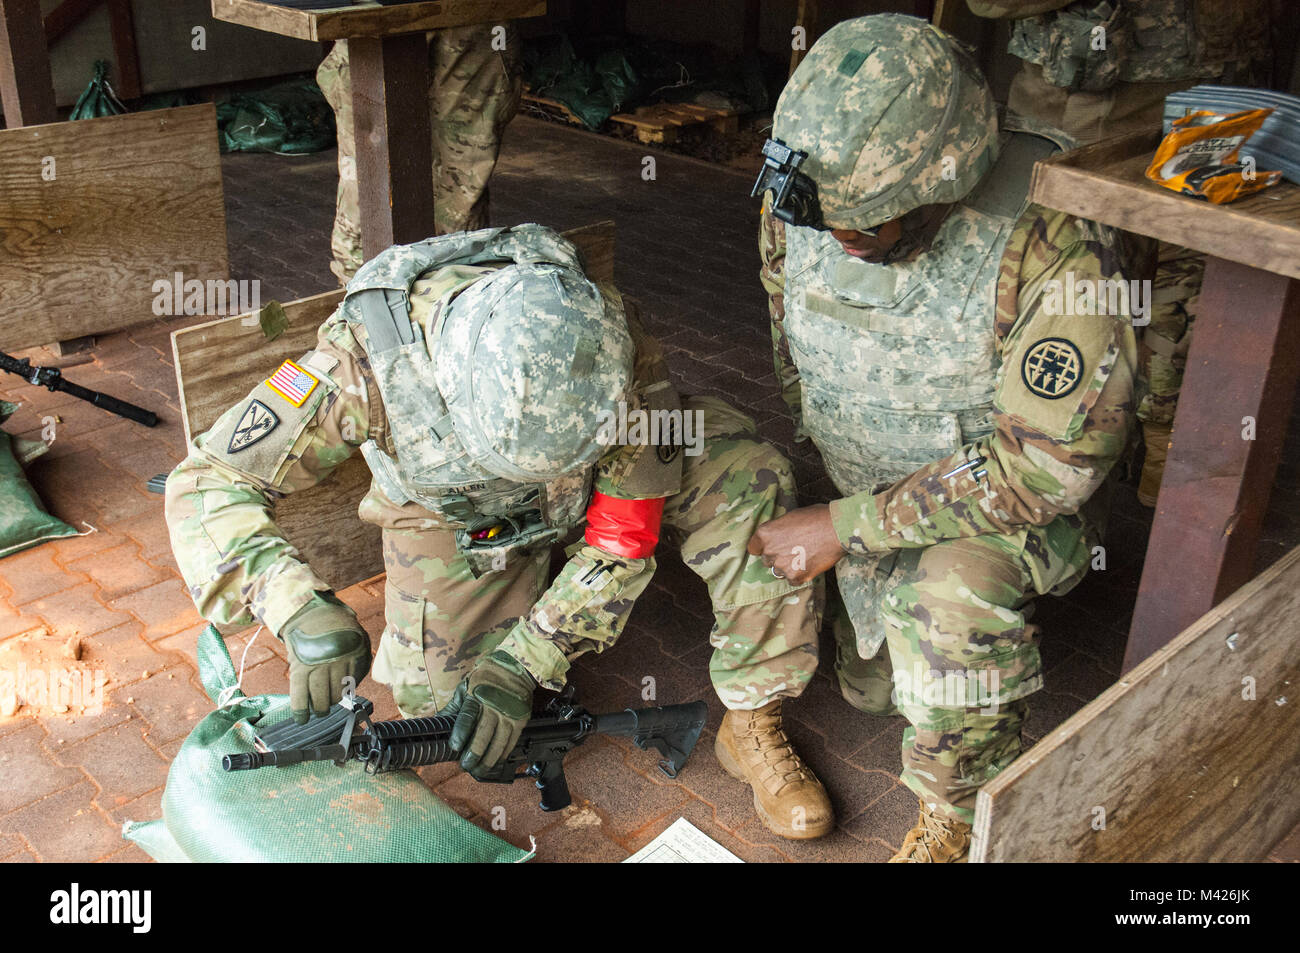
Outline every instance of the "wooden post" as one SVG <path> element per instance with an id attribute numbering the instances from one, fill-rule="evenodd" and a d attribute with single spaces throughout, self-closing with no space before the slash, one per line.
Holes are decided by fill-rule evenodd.
<path id="1" fill-rule="evenodd" d="M 57 118 L 53 85 L 41 13 L 38 0 L 0 0 L 0 99 L 7 128 L 55 122 Z"/>
<path id="2" fill-rule="evenodd" d="M 1161 488 L 1123 668 L 1130 669 L 1252 578 L 1257 544 L 1288 426 L 1300 372 L 1300 281 L 1212 256 L 1207 258 L 1202 294 Z"/>
<path id="3" fill-rule="evenodd" d="M 799 0 L 795 25 L 805 29 L 804 43 L 805 49 L 792 49 L 789 71 L 791 76 L 817 38 L 815 34 L 818 15 L 818 7 L 817 0 Z"/>
<path id="4" fill-rule="evenodd" d="M 428 53 L 425 35 L 418 33 L 383 37 L 355 37 L 348 40 L 354 107 L 353 111 L 363 255 L 368 260 L 394 243 L 409 243 L 429 237 L 434 233 L 434 201 L 432 177 L 432 150 L 428 95 Z M 400 131 L 400 141 L 388 134 Z"/>
<path id="5" fill-rule="evenodd" d="M 132 99 L 139 97 L 142 93 L 138 54 L 136 46 L 132 11 L 130 0 L 107 0 L 117 79 L 115 91 L 119 98 Z"/>

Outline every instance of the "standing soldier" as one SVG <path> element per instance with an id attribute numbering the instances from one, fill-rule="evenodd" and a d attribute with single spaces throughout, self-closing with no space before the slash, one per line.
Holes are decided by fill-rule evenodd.
<path id="1" fill-rule="evenodd" d="M 1201 83 L 1224 85 L 1260 85 L 1270 72 L 1270 0 L 967 0 L 970 9 L 979 16 L 1014 20 L 1009 52 L 1022 60 L 1008 95 L 1008 110 L 1058 127 L 1081 145 L 1130 132 L 1161 129 L 1165 96 Z M 1141 376 L 1146 386 L 1136 414 L 1142 423 L 1146 454 L 1138 495 L 1143 505 L 1155 506 L 1164 467 L 1204 271 L 1205 256 L 1188 248 L 1140 239 L 1136 246 L 1156 257 L 1149 326 L 1142 332 Z"/>
<path id="2" fill-rule="evenodd" d="M 764 170 L 754 191 L 765 196 L 761 233 L 762 280 L 769 293 L 778 376 L 802 430 L 811 436 L 843 497 L 827 505 L 803 507 L 760 527 L 749 547 L 782 576 L 801 583 L 833 567 L 850 622 L 836 626 L 841 691 L 854 706 L 883 715 L 899 709 L 910 723 L 902 745 L 903 781 L 920 797 L 920 816 L 894 861 L 957 861 L 967 855 L 976 791 L 1019 754 L 1027 697 L 1043 685 L 1038 629 L 1028 621 L 1034 595 L 1069 591 L 1085 574 L 1107 509 L 1107 478 L 1126 443 L 1133 413 L 1136 348 L 1129 315 L 1100 313 L 1054 294 L 1069 279 L 1075 288 L 1122 277 L 1108 230 L 1025 202 L 1031 164 L 1059 149 L 1059 136 L 1010 120 L 1001 131 L 986 82 L 958 43 L 920 19 L 890 14 L 841 22 L 820 39 L 794 73 L 778 102 Z"/>
<path id="3" fill-rule="evenodd" d="M 429 34 L 429 103 L 432 138 L 434 213 L 433 232 L 437 235 L 483 228 L 488 224 L 488 183 L 499 153 L 503 131 L 518 110 L 522 88 L 522 62 L 517 31 L 513 23 L 498 25 L 483 24 L 443 29 Z M 335 224 L 331 240 L 332 270 L 344 285 L 363 262 L 348 47 L 346 40 L 337 40 L 317 71 L 317 82 L 335 112 L 337 130 L 339 177 Z"/>
<path id="4" fill-rule="evenodd" d="M 576 656 L 612 646 L 653 573 L 660 528 L 680 541 L 684 560 L 707 584 L 714 608 L 712 681 L 727 710 L 715 746 L 725 769 L 753 786 L 756 809 L 773 832 L 792 838 L 820 837 L 834 825 L 827 794 L 782 733 L 781 701 L 800 695 L 816 668 L 821 589 L 777 577 L 744 547 L 756 528 L 794 505 L 789 463 L 754 435 L 753 422 L 716 399 L 678 399 L 659 350 L 614 289 L 588 281 L 574 246 L 541 225 L 453 234 L 387 250 L 361 267 L 340 307 L 320 328 L 316 350 L 283 366 L 201 436 L 167 482 L 167 517 L 177 561 L 201 615 L 217 623 L 264 623 L 289 649 L 291 710 L 302 720 L 340 700 L 344 676 L 362 679 L 372 663 L 369 640 L 352 611 L 340 602 L 274 525 L 273 500 L 320 482 L 359 448 L 374 476 L 358 514 L 383 529 L 387 623 L 374 660 L 375 679 L 390 685 L 402 715 L 456 714 L 454 740 L 469 771 L 495 764 L 510 750 L 531 713 L 536 686 L 559 691 Z M 547 587 L 551 544 L 585 521 L 586 528 L 556 580 Z"/>

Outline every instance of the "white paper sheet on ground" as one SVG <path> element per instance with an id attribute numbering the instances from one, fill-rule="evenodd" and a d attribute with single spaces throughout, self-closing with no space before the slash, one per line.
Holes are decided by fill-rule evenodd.
<path id="1" fill-rule="evenodd" d="M 684 818 L 679 818 L 643 848 L 623 861 L 629 863 L 743 863 L 743 861 L 717 843 Z"/>

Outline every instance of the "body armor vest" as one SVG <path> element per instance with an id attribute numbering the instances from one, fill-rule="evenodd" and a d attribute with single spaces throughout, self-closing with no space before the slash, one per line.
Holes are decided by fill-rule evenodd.
<path id="1" fill-rule="evenodd" d="M 349 323 L 366 327 L 368 359 L 384 404 L 392 451 L 369 439 L 360 447 L 379 489 L 397 506 L 413 501 L 433 512 L 449 525 L 464 530 L 505 520 L 510 530 L 501 538 L 512 543 L 483 547 L 485 558 L 547 543 L 584 519 L 594 465 L 545 483 L 520 483 L 493 475 L 470 459 L 451 425 L 447 406 L 436 384 L 433 357 L 448 302 L 477 277 L 461 268 L 451 274 L 445 287 L 435 287 L 432 306 L 411 309 L 411 286 L 429 272 L 451 266 L 501 266 L 513 263 L 544 262 L 584 270 L 576 248 L 555 233 L 538 225 L 523 225 L 442 236 L 406 246 L 395 246 L 365 264 L 349 283 L 341 312 Z M 457 534 L 464 552 L 465 533 Z"/>
<path id="2" fill-rule="evenodd" d="M 1005 131 L 1000 160 L 969 196 L 951 209 L 926 251 L 910 261 L 876 265 L 847 255 L 831 234 L 806 228 L 788 228 L 785 281 L 786 333 L 801 380 L 804 426 L 818 446 L 830 476 L 844 495 L 877 490 L 991 432 L 998 361 L 995 334 L 995 291 L 1002 253 L 1022 209 L 1032 163 L 1058 149 L 1058 143 L 1033 134 Z"/>

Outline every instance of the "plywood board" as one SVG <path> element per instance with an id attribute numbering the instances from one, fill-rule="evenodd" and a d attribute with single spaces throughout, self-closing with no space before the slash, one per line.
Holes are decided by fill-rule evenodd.
<path id="1" fill-rule="evenodd" d="M 1042 861 L 1257 861 L 1300 820 L 1300 648 L 1296 619 L 1300 617 L 1300 549 L 1295 550 L 1133 669 L 1116 684 L 1041 741 L 978 793 L 971 860 L 1005 862 Z"/>
<path id="2" fill-rule="evenodd" d="M 285 359 L 296 359 L 315 346 L 318 329 L 343 299 L 342 288 L 284 305 L 289 328 L 276 339 L 268 341 L 254 315 L 232 317 L 172 332 L 172 344 L 187 441 L 210 428 L 224 412 L 244 398 L 259 380 L 267 378 Z M 354 455 L 326 480 L 312 489 L 287 496 L 276 504 L 276 521 L 287 538 L 298 547 L 309 564 L 337 590 L 383 571 L 379 529 L 358 519 L 356 509 L 370 482 L 370 472 L 360 455 Z"/>
<path id="3" fill-rule="evenodd" d="M 255 315 L 243 315 L 173 331 L 172 344 L 187 442 L 208 429 L 225 411 L 243 399 L 258 381 L 270 375 L 283 360 L 297 358 L 315 346 L 317 330 L 341 302 L 344 292 L 340 289 L 284 304 L 289 329 L 273 340 L 266 340 Z M 370 483 L 370 473 L 362 457 L 357 453 L 320 485 L 284 498 L 276 504 L 276 519 L 283 532 L 321 576 L 338 589 L 383 572 L 379 530 L 357 518 L 357 508 Z M 606 221 L 564 232 L 583 254 L 589 276 L 598 281 L 613 281 L 614 222 Z"/>
<path id="4" fill-rule="evenodd" d="M 509 20 L 546 15 L 546 0 L 435 0 L 386 6 L 374 3 L 313 10 L 298 9 L 252 0 L 212 0 L 212 15 L 217 19 L 295 38 L 317 41 L 363 36 L 380 37 L 434 30 L 449 27 L 485 23 L 503 23 Z"/>
<path id="5" fill-rule="evenodd" d="M 1286 181 L 1227 205 L 1212 205 L 1167 189 L 1144 177 L 1161 137 L 1159 131 L 1133 133 L 1041 160 L 1036 164 L 1030 190 L 1030 200 L 1048 207 L 1260 269 L 1300 279 L 1300 186 Z"/>
<path id="6" fill-rule="evenodd" d="M 0 131 L 0 349 L 12 350 L 113 330 L 143 321 L 153 315 L 154 282 L 181 272 L 186 280 L 223 281 L 228 278 L 225 216 L 214 106 L 202 105 Z"/>

